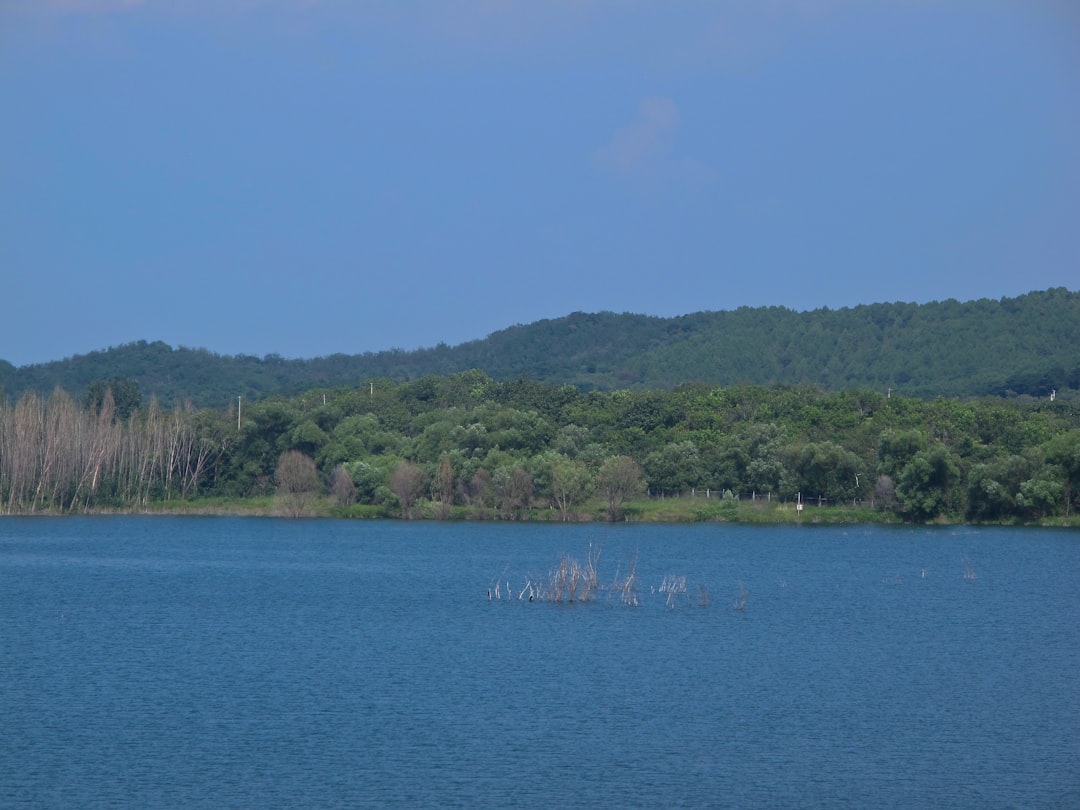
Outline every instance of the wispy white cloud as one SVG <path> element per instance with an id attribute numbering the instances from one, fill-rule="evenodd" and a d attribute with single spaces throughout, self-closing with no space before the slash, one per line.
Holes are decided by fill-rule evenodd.
<path id="1" fill-rule="evenodd" d="M 669 183 L 701 183 L 711 179 L 711 171 L 696 160 L 673 156 L 674 141 L 680 127 L 680 117 L 678 107 L 672 99 L 660 97 L 646 97 L 640 101 L 637 114 L 629 124 L 616 130 L 610 141 L 595 151 L 591 156 L 592 164 L 600 170 L 637 181 Z"/>
<path id="2" fill-rule="evenodd" d="M 595 154 L 598 164 L 622 172 L 632 172 L 639 171 L 661 160 L 665 160 L 670 149 L 672 139 L 679 126 L 679 113 L 674 102 L 667 98 L 649 97 L 641 100 L 636 118 L 628 125 L 617 130 L 612 140 Z"/>

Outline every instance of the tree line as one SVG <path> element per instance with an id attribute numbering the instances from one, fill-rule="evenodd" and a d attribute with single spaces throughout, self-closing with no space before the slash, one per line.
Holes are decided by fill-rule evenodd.
<path id="1" fill-rule="evenodd" d="M 303 515 L 315 498 L 329 499 L 342 514 L 527 519 L 540 511 L 564 521 L 599 515 L 617 520 L 635 498 L 697 497 L 871 507 L 906 520 L 1032 521 L 1073 515 L 1080 495 L 1080 411 L 1074 398 L 919 399 L 863 389 L 832 393 L 815 387 L 686 386 L 673 390 L 588 391 L 525 379 L 499 381 L 475 370 L 401 383 L 385 378 L 358 388 L 313 389 L 297 396 L 232 402 L 229 408 L 161 407 L 153 396 L 146 403 L 133 383 L 118 379 L 90 386 L 81 401 L 59 388 L 46 398 L 32 391 L 0 405 L 0 500 L 6 513 L 91 511 L 98 509 L 150 508 L 166 502 L 279 497 L 284 512 Z"/>
<path id="2" fill-rule="evenodd" d="M 135 408 L 125 413 L 117 404 L 111 388 L 105 388 L 100 400 L 78 403 L 66 392 L 57 388 L 47 400 L 30 391 L 13 406 L 0 407 L 0 496 L 6 512 L 81 511 L 116 505 L 147 505 L 155 501 L 195 497 L 205 491 L 206 473 L 225 445 L 214 434 L 213 420 L 187 406 L 164 410 L 153 399 L 145 409 Z"/>
<path id="3" fill-rule="evenodd" d="M 691 381 L 711 385 L 813 385 L 832 391 L 866 388 L 925 398 L 944 396 L 1047 396 L 1053 391 L 1080 390 L 1080 293 L 1058 288 L 1011 298 L 965 302 L 890 303 L 800 312 L 780 307 L 748 308 L 664 318 L 633 314 L 581 313 L 511 327 L 457 346 L 440 345 L 414 351 L 393 350 L 301 360 L 280 357 L 222 356 L 203 349 L 173 348 L 162 342 L 140 341 L 55 362 L 17 368 L 0 361 L 0 389 L 14 400 L 30 389 L 45 397 L 57 386 L 76 392 L 99 380 L 115 377 L 133 380 L 167 407 L 188 400 L 201 407 L 224 407 L 239 395 L 248 401 L 274 395 L 297 395 L 316 386 L 357 386 L 383 377 L 401 382 L 480 369 L 497 381 L 510 381 L 522 377 L 555 384 L 569 383 L 582 390 L 669 389 Z"/>

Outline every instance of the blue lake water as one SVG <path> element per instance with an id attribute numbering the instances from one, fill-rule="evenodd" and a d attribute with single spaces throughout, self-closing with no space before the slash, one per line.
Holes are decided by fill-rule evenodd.
<path id="1" fill-rule="evenodd" d="M 9 807 L 642 806 L 1080 808 L 1080 532 L 955 528 L 526 525 L 308 521 L 219 518 L 0 518 L 0 806 Z M 603 590 L 589 604 L 517 599 L 520 588 L 547 576 L 564 552 L 585 562 L 590 545 L 600 549 L 600 584 L 614 582 L 636 558 L 639 606 Z M 687 592 L 670 601 L 662 585 L 685 576 Z"/>

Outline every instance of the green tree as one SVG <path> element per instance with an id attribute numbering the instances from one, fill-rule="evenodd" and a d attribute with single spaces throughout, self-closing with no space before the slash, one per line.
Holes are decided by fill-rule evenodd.
<path id="1" fill-rule="evenodd" d="M 960 470 L 947 448 L 942 443 L 936 443 L 928 449 L 919 451 L 903 469 L 897 489 L 897 496 L 903 504 L 904 509 L 914 520 L 925 521 L 955 511 L 957 506 L 954 489 L 960 478 Z"/>
<path id="2" fill-rule="evenodd" d="M 351 462 L 345 465 L 353 482 L 357 488 L 357 498 L 360 502 L 374 504 L 388 504 L 396 497 L 388 485 L 394 469 L 401 460 L 393 456 L 379 456 Z"/>
<path id="3" fill-rule="evenodd" d="M 1063 506 L 1066 517 L 1071 514 L 1074 502 L 1080 494 L 1080 429 L 1074 429 L 1056 437 L 1047 444 L 1045 452 L 1046 463 L 1057 467 L 1061 472 Z"/>
<path id="4" fill-rule="evenodd" d="M 101 412 L 106 392 L 110 392 L 112 397 L 114 410 L 114 417 L 119 420 L 127 420 L 133 412 L 139 410 L 142 404 L 142 395 L 138 382 L 133 379 L 122 379 L 118 377 L 114 377 L 107 382 L 102 380 L 94 381 L 88 385 L 85 401 L 85 406 L 96 414 Z"/>
<path id="5" fill-rule="evenodd" d="M 492 474 L 492 483 L 497 509 L 505 519 L 521 519 L 531 509 L 534 495 L 534 482 L 532 474 L 520 464 L 507 464 L 496 468 Z"/>
<path id="6" fill-rule="evenodd" d="M 574 423 L 571 423 L 558 428 L 552 448 L 557 452 L 572 459 L 578 457 L 590 442 L 590 434 L 588 429 Z"/>
<path id="7" fill-rule="evenodd" d="M 275 466 L 282 452 L 291 448 L 289 436 L 295 424 L 296 414 L 295 403 L 276 399 L 254 405 L 243 410 L 239 440 L 230 445 L 221 465 L 225 487 L 233 493 L 243 496 L 270 493 Z"/>
<path id="8" fill-rule="evenodd" d="M 974 520 L 997 520 L 1006 518 L 1023 512 L 1024 499 L 1021 493 L 1022 485 L 1034 475 L 1039 464 L 1035 458 L 1017 455 L 1011 455 L 997 459 L 990 463 L 973 465 L 967 476 L 967 516 Z"/>
<path id="9" fill-rule="evenodd" d="M 698 448 L 694 442 L 688 441 L 672 442 L 646 456 L 643 467 L 650 491 L 661 493 L 682 494 L 696 487 L 703 489 L 709 485 Z"/>
<path id="10" fill-rule="evenodd" d="M 590 495 L 594 486 L 593 474 L 583 462 L 565 457 L 557 457 L 553 462 L 550 469 L 550 486 L 551 496 L 559 511 L 563 522 L 572 519 L 574 506 Z"/>
<path id="11" fill-rule="evenodd" d="M 288 440 L 292 447 L 308 455 L 317 456 L 330 439 L 327 435 L 312 419 L 307 419 L 297 424 L 290 433 Z"/>
<path id="12" fill-rule="evenodd" d="M 757 493 L 779 492 L 782 484 L 789 476 L 784 460 L 783 431 L 777 424 L 753 425 L 746 433 L 738 458 L 741 462 L 742 467 L 737 488 Z"/>
<path id="13" fill-rule="evenodd" d="M 1020 485 L 1020 493 L 1017 499 L 1017 504 L 1022 514 L 1037 519 L 1055 513 L 1062 505 L 1065 486 L 1063 481 L 1055 467 L 1045 467 Z"/>
<path id="14" fill-rule="evenodd" d="M 878 471 L 881 475 L 887 475 L 895 480 L 899 477 L 904 467 L 921 451 L 925 450 L 927 443 L 925 432 L 917 429 L 908 430 L 888 430 L 881 433 L 877 449 Z"/>
<path id="15" fill-rule="evenodd" d="M 831 442 L 809 443 L 794 453 L 791 463 L 792 470 L 796 477 L 798 487 L 805 499 L 823 496 L 832 501 L 849 501 L 857 497 L 862 489 L 859 458 L 853 453 Z"/>

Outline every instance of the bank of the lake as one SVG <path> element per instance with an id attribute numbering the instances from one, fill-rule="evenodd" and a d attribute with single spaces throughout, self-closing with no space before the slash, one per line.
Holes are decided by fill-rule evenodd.
<path id="1" fill-rule="evenodd" d="M 931 521 L 919 522 L 907 520 L 902 512 L 865 505 L 819 505 L 814 501 L 807 501 L 800 510 L 797 504 L 766 499 L 747 500 L 699 497 L 644 498 L 627 502 L 622 508 L 618 520 L 612 521 L 603 503 L 591 502 L 565 516 L 556 509 L 535 507 L 506 516 L 493 509 L 457 506 L 445 510 L 439 503 L 421 502 L 407 518 L 396 506 L 357 504 L 342 506 L 329 498 L 313 498 L 299 515 L 290 514 L 287 506 L 273 496 L 249 498 L 208 498 L 95 508 L 83 514 L 122 515 L 292 517 L 362 520 L 388 520 L 469 522 L 556 523 L 624 523 L 649 524 L 728 523 L 746 525 L 963 525 L 1080 528 L 1080 515 L 1046 517 L 1032 521 L 1013 519 L 994 521 L 970 521 L 959 515 L 941 515 Z"/>

